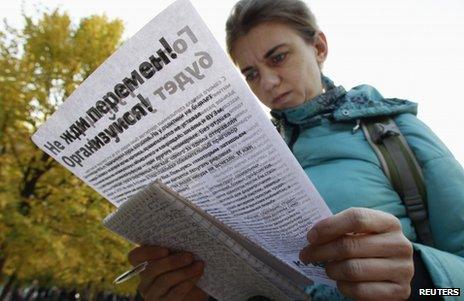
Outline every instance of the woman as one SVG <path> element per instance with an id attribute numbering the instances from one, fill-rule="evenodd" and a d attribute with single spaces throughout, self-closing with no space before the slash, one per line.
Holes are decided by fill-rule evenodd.
<path id="1" fill-rule="evenodd" d="M 327 37 L 319 30 L 314 17 L 304 3 L 297 0 L 241 0 L 234 8 L 226 24 L 228 52 L 245 77 L 250 87 L 263 104 L 269 107 L 292 151 L 334 214 L 313 227 L 308 234 L 309 245 L 300 252 L 302 262 L 325 262 L 328 276 L 337 281 L 337 289 L 316 285 L 307 289 L 315 300 L 342 300 L 349 298 L 360 300 L 404 300 L 417 298 L 419 288 L 464 287 L 464 172 L 446 148 L 430 130 L 415 117 L 418 105 L 404 100 L 385 100 L 373 87 L 362 85 L 347 92 L 341 87 L 337 87 L 320 72 L 328 54 Z M 385 115 L 393 117 L 415 153 L 424 174 L 427 189 L 429 217 L 436 248 L 428 247 L 416 242 L 416 235 L 401 200 L 382 171 L 379 161 L 361 131 L 356 130 L 357 121 L 362 117 Z M 129 256 L 133 265 L 149 259 L 151 268 L 143 274 L 139 290 L 149 300 L 207 300 L 207 295 L 194 285 L 202 274 L 202 263 L 192 261 L 191 254 L 168 255 L 169 251 L 160 247 L 141 247 L 133 250 Z"/>

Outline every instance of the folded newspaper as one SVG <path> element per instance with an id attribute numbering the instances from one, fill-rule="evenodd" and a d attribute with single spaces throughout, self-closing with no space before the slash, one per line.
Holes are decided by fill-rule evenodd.
<path id="1" fill-rule="evenodd" d="M 274 300 L 309 299 L 303 289 L 314 282 L 334 285 L 321 267 L 302 264 L 298 259 L 299 252 L 306 244 L 306 233 L 315 222 L 330 215 L 330 211 L 260 106 L 258 101 L 188 0 L 178 0 L 157 16 L 122 46 L 93 73 L 78 88 L 31 138 L 37 145 L 116 206 L 117 210 L 103 221 L 106 227 L 136 244 L 165 246 L 175 250 L 190 251 L 206 263 L 205 273 L 198 285 L 209 294 L 219 300 L 241 301 L 255 295 L 262 295 Z"/>

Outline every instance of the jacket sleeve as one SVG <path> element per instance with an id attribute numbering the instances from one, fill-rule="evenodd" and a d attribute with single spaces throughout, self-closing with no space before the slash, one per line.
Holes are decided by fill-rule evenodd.
<path id="1" fill-rule="evenodd" d="M 435 288 L 461 288 L 461 294 L 464 294 L 464 170 L 447 148 L 429 128 L 412 114 L 401 114 L 396 119 L 397 123 L 421 166 L 426 186 L 428 211 L 430 224 L 435 246 L 431 247 L 414 243 L 415 250 L 420 253 L 422 259 L 431 275 Z M 445 300 L 459 300 L 460 297 L 447 296 Z"/>

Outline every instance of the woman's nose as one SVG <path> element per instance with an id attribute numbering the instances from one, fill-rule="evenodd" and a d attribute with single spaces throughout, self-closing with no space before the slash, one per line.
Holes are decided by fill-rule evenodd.
<path id="1" fill-rule="evenodd" d="M 267 70 L 261 73 L 261 84 L 262 88 L 266 91 L 270 91 L 275 87 L 279 85 L 281 81 L 281 78 L 277 71 L 271 70 Z"/>

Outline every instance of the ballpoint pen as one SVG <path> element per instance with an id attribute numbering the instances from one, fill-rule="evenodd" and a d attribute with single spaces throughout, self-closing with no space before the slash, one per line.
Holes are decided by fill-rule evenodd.
<path id="1" fill-rule="evenodd" d="M 113 282 L 113 284 L 119 284 L 128 280 L 139 274 L 143 271 L 144 271 L 149 262 L 145 261 L 118 276 Z"/>

